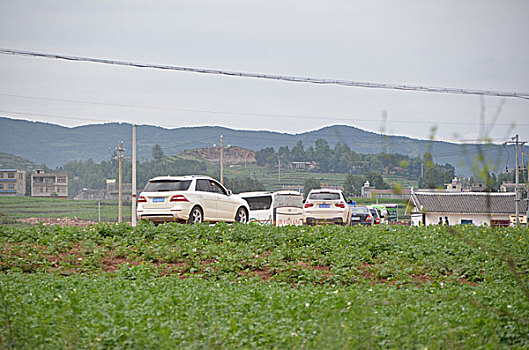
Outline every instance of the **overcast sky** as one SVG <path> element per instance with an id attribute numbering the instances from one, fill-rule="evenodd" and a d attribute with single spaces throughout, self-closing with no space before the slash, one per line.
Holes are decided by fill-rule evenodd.
<path id="1" fill-rule="evenodd" d="M 146 63 L 258 73 L 384 83 L 448 87 L 529 93 L 529 0 L 405 1 L 312 1 L 265 0 L 183 1 L 46 1 L 0 0 L 0 47 L 21 50 Z M 168 128 L 208 125 L 217 125 L 233 128 L 298 133 L 336 124 L 352 125 L 367 130 L 426 139 L 433 135 L 442 140 L 474 140 L 484 133 L 498 143 L 517 133 L 529 142 L 529 100 L 520 99 L 384 90 L 307 84 L 135 68 L 6 55 L 0 55 L 0 116 L 43 121 L 69 126 L 115 121 L 163 126 Z M 479 128 L 483 117 L 487 128 Z"/>

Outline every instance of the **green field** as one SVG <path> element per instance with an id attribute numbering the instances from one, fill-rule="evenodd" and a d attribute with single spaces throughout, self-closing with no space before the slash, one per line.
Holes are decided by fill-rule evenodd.
<path id="1" fill-rule="evenodd" d="M 252 165 L 226 165 L 224 168 L 224 173 L 226 177 L 243 176 L 248 176 L 257 179 L 263 183 L 267 190 L 280 190 L 283 185 L 303 185 L 305 181 L 308 177 L 313 177 L 319 180 L 323 183 L 327 183 L 330 185 L 343 185 L 345 181 L 347 174 L 343 173 L 325 173 L 313 172 L 308 170 L 282 169 L 279 174 L 277 167 L 264 167 Z M 395 176 L 384 176 L 385 181 L 389 183 L 399 183 L 404 188 L 417 187 L 417 181 L 410 180 L 403 177 Z M 208 172 L 211 173 L 219 172 L 219 165 L 211 162 L 207 162 Z"/>
<path id="2" fill-rule="evenodd" d="M 430 227 L 426 228 L 392 227 L 263 227 L 256 225 L 139 225 L 136 229 L 124 224 L 100 224 L 86 228 L 37 225 L 33 227 L 0 226 L 0 348 L 162 348 L 166 349 L 181 348 L 290 348 L 322 349 L 365 348 L 484 348 L 529 348 L 529 231 L 524 228 Z"/>
<path id="3" fill-rule="evenodd" d="M 4 197 L 0 196 L 0 224 L 5 223 L 13 224 L 16 219 L 21 219 L 33 217 L 56 218 L 61 217 L 87 219 L 85 220 L 108 222 L 117 222 L 118 214 L 118 205 L 117 201 L 101 201 L 100 206 L 98 201 L 79 201 L 63 199 L 51 198 L 21 197 Z M 124 204 L 122 213 L 124 222 L 130 220 L 131 216 L 131 206 Z"/>

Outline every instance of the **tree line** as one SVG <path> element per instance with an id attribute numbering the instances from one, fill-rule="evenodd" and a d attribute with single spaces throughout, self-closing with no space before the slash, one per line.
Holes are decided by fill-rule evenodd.
<path id="1" fill-rule="evenodd" d="M 370 181 L 370 186 L 379 189 L 386 189 L 392 186 L 384 180 L 383 175 L 396 175 L 418 181 L 418 188 L 440 188 L 451 182 L 455 175 L 455 167 L 448 163 L 443 165 L 435 163 L 430 153 L 426 153 L 421 157 L 410 157 L 406 155 L 382 153 L 376 154 L 361 154 L 351 150 L 346 144 L 338 143 L 332 149 L 324 139 L 318 139 L 314 146 L 304 147 L 300 140 L 291 150 L 288 146 L 279 147 L 277 151 L 272 147 L 265 148 L 256 152 L 256 161 L 259 166 L 275 167 L 280 161 L 283 165 L 289 162 L 314 162 L 316 166 L 312 171 L 316 173 L 331 172 L 348 174 L 343 185 L 346 196 L 359 196 L 363 185 L 366 181 Z M 197 160 L 187 159 L 177 156 L 166 156 L 159 145 L 152 147 L 152 159 L 137 163 L 137 187 L 140 192 L 150 178 L 163 175 L 176 175 L 204 174 L 219 179 L 218 169 L 209 173 L 205 162 Z M 106 179 L 118 179 L 118 163 L 117 152 L 109 159 L 96 164 L 92 158 L 84 161 L 71 161 L 55 170 L 61 172 L 67 172 L 69 176 L 69 193 L 72 197 L 80 193 L 83 188 L 102 189 L 106 187 Z M 467 185 L 480 182 L 485 184 L 488 190 L 497 192 L 502 181 L 514 181 L 514 172 L 497 174 L 488 172 L 465 180 Z M 225 177 L 224 182 L 227 187 L 237 192 L 264 190 L 264 185 L 256 178 L 240 176 L 236 177 Z M 130 183 L 132 178 L 130 159 L 123 159 L 122 176 L 124 183 Z M 308 176 L 304 184 L 305 192 L 320 185 L 316 177 Z M 528 175 L 522 173 L 520 179 Z"/>
<path id="2" fill-rule="evenodd" d="M 298 141 L 291 149 L 287 146 L 282 146 L 275 150 L 272 146 L 257 151 L 255 157 L 258 166 L 276 166 L 280 163 L 295 162 L 314 162 L 315 166 L 312 171 L 320 173 L 343 173 L 359 175 L 358 179 L 369 180 L 372 185 L 378 188 L 389 188 L 383 181 L 381 175 L 396 175 L 419 181 L 419 187 L 426 188 L 435 188 L 451 181 L 455 174 L 455 167 L 448 163 L 443 165 L 434 163 L 430 153 L 426 153 L 422 156 L 412 157 L 401 154 L 380 153 L 376 154 L 361 154 L 351 150 L 347 144 L 337 143 L 334 148 L 330 147 L 327 141 L 323 139 L 318 139 L 314 146 L 304 147 L 302 141 Z"/>
<path id="3" fill-rule="evenodd" d="M 118 179 L 119 173 L 119 162 L 116 152 L 110 159 L 96 163 L 92 158 L 85 161 L 71 161 L 62 166 L 57 168 L 56 171 L 68 173 L 69 181 L 69 196 L 73 197 L 81 192 L 83 188 L 96 189 L 102 189 L 106 188 L 106 179 Z M 157 176 L 170 175 L 175 176 L 190 175 L 194 174 L 199 175 L 203 174 L 218 178 L 218 172 L 209 174 L 205 162 L 183 158 L 176 156 L 165 156 L 160 146 L 156 144 L 152 149 L 152 159 L 137 163 L 137 188 L 139 193 L 145 186 L 149 179 Z M 231 189 L 235 189 L 239 192 L 259 190 L 263 190 L 263 184 L 258 180 L 248 177 L 231 177 L 223 179 L 226 186 Z M 127 159 L 122 159 L 122 179 L 124 183 L 131 183 L 132 179 L 131 160 Z"/>

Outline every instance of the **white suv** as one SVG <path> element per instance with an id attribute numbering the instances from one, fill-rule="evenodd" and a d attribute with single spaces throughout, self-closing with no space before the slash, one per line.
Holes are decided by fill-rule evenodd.
<path id="1" fill-rule="evenodd" d="M 312 189 L 308 195 L 304 205 L 304 211 L 305 223 L 310 225 L 330 223 L 346 225 L 350 224 L 351 212 L 342 191 L 331 189 Z"/>
<path id="2" fill-rule="evenodd" d="M 233 195 L 231 191 L 224 188 L 218 181 L 206 176 L 197 176 L 168 176 L 156 177 L 150 180 L 138 198 L 137 215 L 139 220 L 149 220 L 157 223 L 171 221 L 185 221 L 189 223 L 216 222 L 221 221 L 246 223 L 248 219 L 249 208 L 246 202 L 240 197 Z"/>

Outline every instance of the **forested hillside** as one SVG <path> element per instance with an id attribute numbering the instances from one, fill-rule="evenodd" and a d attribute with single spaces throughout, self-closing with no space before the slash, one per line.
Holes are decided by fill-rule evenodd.
<path id="1" fill-rule="evenodd" d="M 338 142 L 346 145 L 352 150 L 358 153 L 372 154 L 383 153 L 392 154 L 397 153 L 411 157 L 423 156 L 426 152 L 431 153 L 434 161 L 440 164 L 450 163 L 454 166 L 458 175 L 472 176 L 475 161 L 481 152 L 494 173 L 508 165 L 512 170 L 514 161 L 512 145 L 505 147 L 501 145 L 465 145 L 436 141 L 411 139 L 407 137 L 383 135 L 358 129 L 354 127 L 337 125 L 299 134 L 287 134 L 278 132 L 237 130 L 219 127 L 188 127 L 169 129 L 154 126 L 140 125 L 137 129 L 138 160 L 150 159 L 153 145 L 159 144 L 166 154 L 178 154 L 187 149 L 210 147 L 214 144 L 218 145 L 220 135 L 224 135 L 224 143 L 251 149 L 255 151 L 269 147 L 276 149 L 286 146 L 293 148 L 300 140 L 305 147 L 315 146 L 317 139 L 323 139 L 333 148 Z M 124 141 L 127 156 L 131 155 L 131 124 L 117 123 L 90 125 L 69 128 L 52 124 L 4 118 L 0 118 L 0 128 L 3 132 L 0 141 L 0 150 L 25 158 L 37 164 L 45 164 L 51 168 L 63 165 L 71 161 L 93 159 L 96 163 L 110 158 L 120 141 Z M 527 153 L 529 148 L 522 150 Z"/>
<path id="2" fill-rule="evenodd" d="M 21 157 L 6 153 L 0 151 L 0 169 L 20 169 L 28 171 L 43 167 Z"/>

